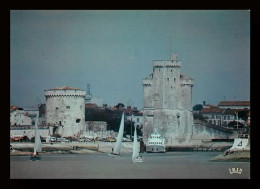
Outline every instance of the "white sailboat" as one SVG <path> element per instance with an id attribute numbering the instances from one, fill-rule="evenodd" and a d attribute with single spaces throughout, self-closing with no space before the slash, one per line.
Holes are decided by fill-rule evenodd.
<path id="1" fill-rule="evenodd" d="M 37 152 L 42 152 L 42 146 L 41 142 L 40 135 L 38 127 L 38 115 L 37 115 L 35 123 L 35 138 L 34 151 L 34 155 L 37 155 Z"/>
<path id="2" fill-rule="evenodd" d="M 138 162 L 143 162 L 143 158 L 141 156 L 140 158 L 139 151 L 139 150 L 137 138 L 137 134 L 136 127 L 135 128 L 134 135 L 133 150 L 132 157 L 132 161 L 133 163 Z"/>
<path id="3" fill-rule="evenodd" d="M 122 116 L 119 130 L 118 135 L 116 139 L 116 142 L 114 148 L 113 147 L 112 152 L 111 154 L 115 155 L 119 155 L 120 153 L 120 151 L 123 139 L 124 125 L 124 111 L 122 115 Z"/>

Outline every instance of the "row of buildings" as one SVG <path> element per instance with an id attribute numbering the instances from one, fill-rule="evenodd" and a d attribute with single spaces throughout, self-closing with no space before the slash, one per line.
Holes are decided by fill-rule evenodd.
<path id="1" fill-rule="evenodd" d="M 93 121 L 85 118 L 86 114 L 90 110 L 96 110 L 96 112 L 113 112 L 107 115 L 116 115 L 121 119 L 122 112 L 126 112 L 125 121 L 131 121 L 131 126 L 136 126 L 140 129 L 142 126 L 143 113 L 135 107 L 127 106 L 125 109 L 123 106 L 115 107 L 109 107 L 106 105 L 100 106 L 89 102 L 85 102 L 85 92 L 86 91 L 66 86 L 47 90 L 45 90 L 46 103 L 44 104 L 37 105 L 31 108 L 20 108 L 16 106 L 10 106 L 10 117 L 11 133 L 19 134 L 24 129 L 23 133 L 29 133 L 25 130 L 32 129 L 35 124 L 37 115 L 38 117 L 38 125 L 41 130 L 48 129 L 49 131 L 49 135 L 57 134 L 63 137 L 77 137 L 94 135 L 99 137 L 109 135 L 112 133 L 108 129 L 108 123 L 104 121 L 98 120 Z"/>
<path id="2" fill-rule="evenodd" d="M 248 112 L 248 117 L 250 121 L 250 101 L 221 101 L 216 105 L 206 104 L 204 100 L 202 108 L 198 110 L 194 110 L 193 112 L 195 116 L 201 115 L 205 120 L 214 125 L 222 126 L 223 127 L 228 127 L 230 123 L 236 121 L 239 125 L 244 125 L 249 123 L 247 121 L 247 123 L 240 117 L 238 115 L 239 112 L 244 111 Z"/>

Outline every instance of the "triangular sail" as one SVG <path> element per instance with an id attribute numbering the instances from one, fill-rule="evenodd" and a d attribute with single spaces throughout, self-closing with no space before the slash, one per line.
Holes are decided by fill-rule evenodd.
<path id="1" fill-rule="evenodd" d="M 35 138 L 34 151 L 34 155 L 36 155 L 36 152 L 40 152 L 42 151 L 42 147 L 41 142 L 40 135 L 38 127 L 38 115 L 37 115 L 35 123 Z"/>
<path id="2" fill-rule="evenodd" d="M 116 141 L 115 145 L 113 149 L 113 154 L 120 154 L 120 151 L 122 143 L 123 138 L 124 124 L 124 114 L 123 112 L 122 116 L 119 130 L 118 135 L 116 139 Z"/>
<path id="3" fill-rule="evenodd" d="M 139 151 L 137 139 L 137 133 L 136 128 L 135 126 L 134 136 L 133 149 L 132 160 L 133 160 L 138 157 L 139 157 Z"/>

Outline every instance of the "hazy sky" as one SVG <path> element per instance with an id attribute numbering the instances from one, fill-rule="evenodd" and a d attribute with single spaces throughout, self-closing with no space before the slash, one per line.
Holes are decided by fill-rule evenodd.
<path id="1" fill-rule="evenodd" d="M 188 75 L 194 79 L 193 96 L 193 105 L 204 102 L 217 105 L 220 100 L 250 100 L 250 11 L 245 10 L 106 10 L 12 10 L 10 13 L 10 67 L 11 75 L 10 82 L 10 104 L 22 107 L 29 107 L 40 102 L 45 103 L 44 90 L 64 86 L 64 85 L 82 89 L 86 89 L 86 83 L 90 84 L 91 92 L 94 96 L 102 99 L 103 103 L 113 106 L 120 102 L 126 105 L 137 106 L 140 110 L 143 106 L 143 92 L 142 79 L 148 76 L 153 70 L 153 60 L 169 60 L 172 52 L 177 52 L 182 63 L 181 73 Z"/>

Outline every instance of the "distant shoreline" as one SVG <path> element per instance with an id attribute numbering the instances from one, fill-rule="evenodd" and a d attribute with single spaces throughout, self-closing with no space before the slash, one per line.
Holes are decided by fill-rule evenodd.
<path id="1" fill-rule="evenodd" d="M 42 143 L 42 151 L 44 151 L 40 153 L 63 153 L 65 154 L 70 153 L 76 153 L 74 154 L 82 153 L 107 153 L 111 152 L 112 148 L 113 147 L 115 143 L 113 142 L 105 142 L 97 141 L 95 142 L 65 142 L 67 143 L 54 142 L 53 144 L 47 143 Z M 172 151 L 224 151 L 222 150 L 232 146 L 232 143 L 224 142 L 205 142 L 197 145 L 189 146 L 190 145 L 185 146 L 169 145 L 166 146 L 169 152 Z M 14 150 L 10 151 L 10 155 L 12 156 L 17 155 L 30 155 L 31 151 L 33 153 L 34 143 L 26 142 L 16 143 L 18 142 L 11 142 L 10 144 Z M 122 153 L 126 152 L 132 152 L 132 142 L 123 142 L 122 145 L 121 151 Z"/>
<path id="2" fill-rule="evenodd" d="M 94 152 L 101 153 L 107 153 L 111 152 L 111 150 L 115 143 L 111 142 L 69 142 L 65 143 L 55 143 L 51 144 L 47 143 L 42 143 L 42 152 L 39 153 L 41 154 L 50 153 L 54 154 L 55 153 L 64 153 L 62 154 L 73 153 L 77 154 L 80 153 L 96 153 Z M 30 155 L 31 151 L 33 153 L 34 143 L 10 143 L 10 144 L 14 150 L 10 150 L 10 154 L 11 156 L 18 155 Z M 121 152 L 131 152 L 132 150 L 132 142 L 127 142 L 122 144 L 123 148 L 122 146 Z"/>

